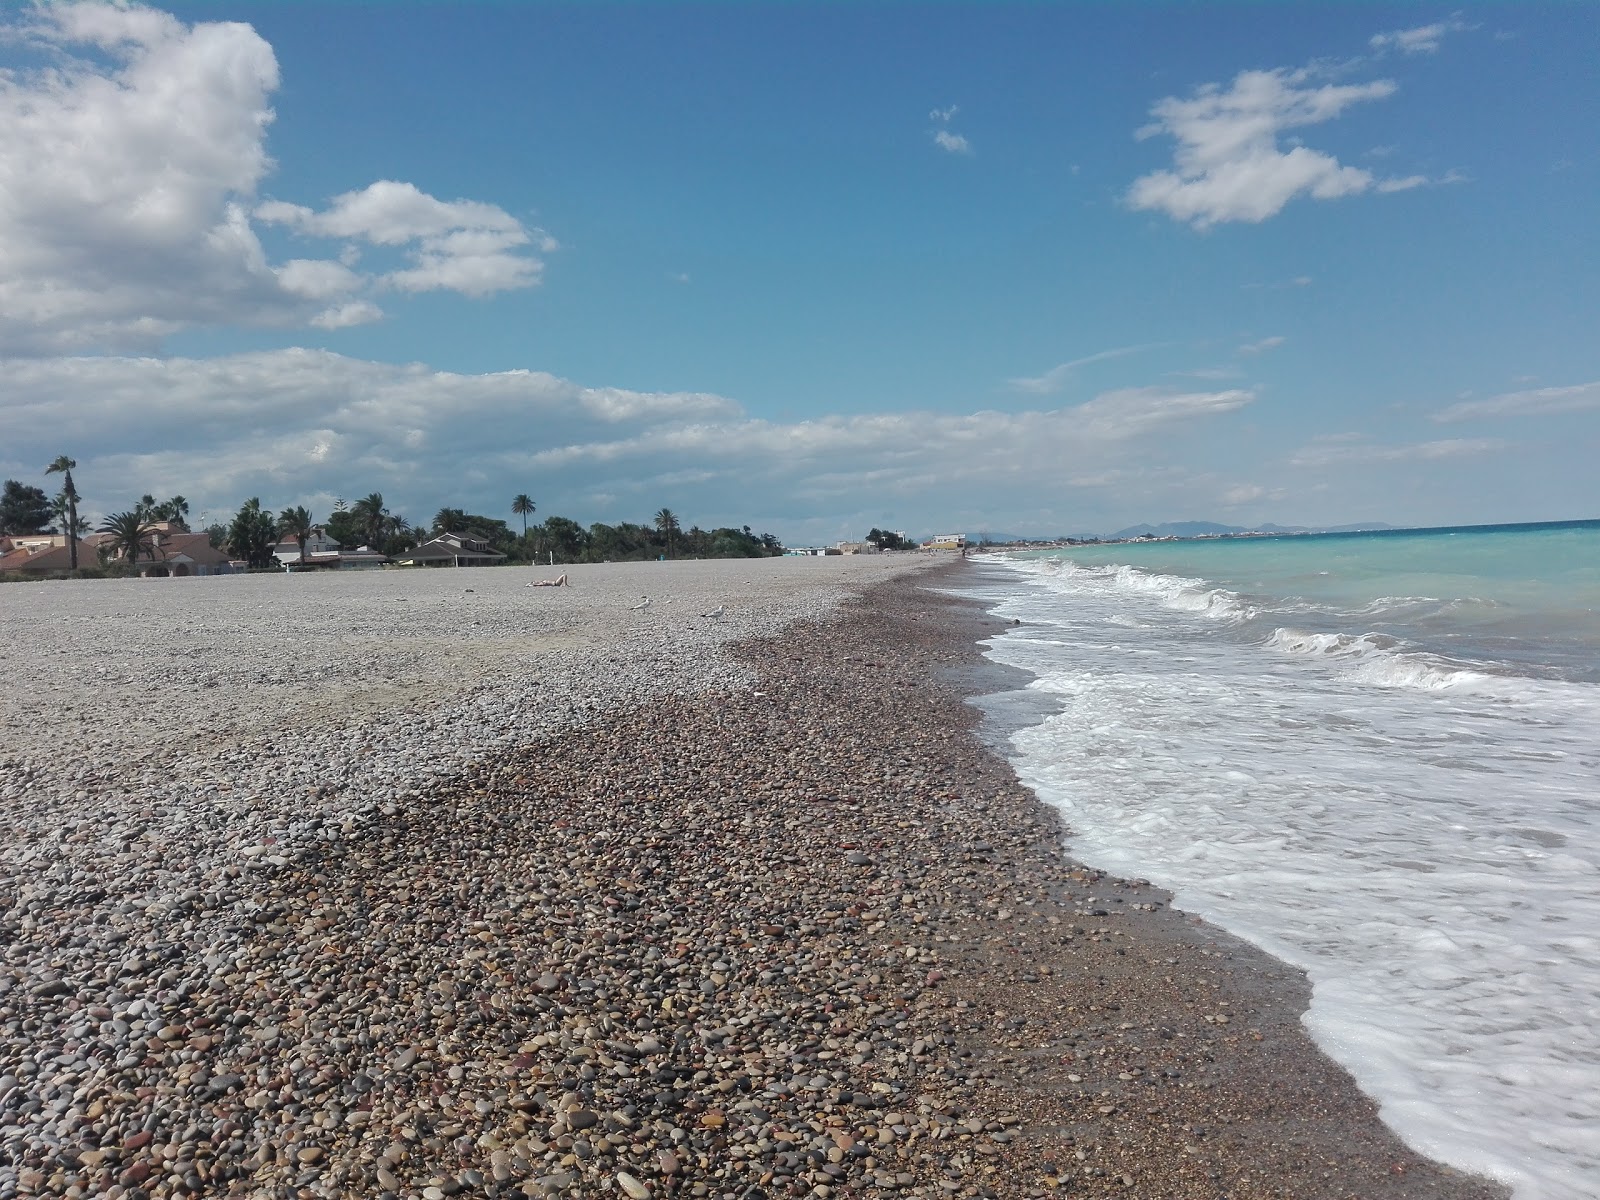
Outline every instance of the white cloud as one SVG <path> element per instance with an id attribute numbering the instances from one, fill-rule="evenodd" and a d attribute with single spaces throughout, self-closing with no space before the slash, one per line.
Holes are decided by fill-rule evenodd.
<path id="1" fill-rule="evenodd" d="M 0 353 L 42 353 L 158 347 L 162 338 L 188 327 L 223 324 L 333 327 L 374 317 L 373 287 L 412 291 L 445 288 L 477 296 L 538 282 L 540 253 L 554 248 L 550 240 L 489 203 L 437 200 L 409 184 L 384 181 L 338 198 L 325 214 L 282 202 L 257 205 L 257 192 L 273 165 L 265 146 L 280 69 L 271 46 L 248 25 L 232 22 L 184 23 L 161 11 L 123 3 L 44 4 L 0 19 L 0 41 L 29 45 L 50 66 L 0 70 Z M 362 273 L 350 248 L 336 261 L 305 257 L 271 265 L 251 223 L 264 213 L 316 234 L 397 249 L 410 260 L 397 269 Z"/>
<path id="2" fill-rule="evenodd" d="M 1237 349 L 1241 355 L 1256 356 L 1281 346 L 1287 341 L 1286 337 L 1279 335 L 1264 338 L 1252 343 L 1242 345 Z"/>
<path id="3" fill-rule="evenodd" d="M 1433 414 L 1433 420 L 1443 423 L 1486 417 L 1514 417 L 1552 415 L 1600 409 L 1600 380 L 1578 385 L 1532 389 L 1502 394 L 1480 400 L 1471 400 L 1450 406 Z"/>
<path id="4" fill-rule="evenodd" d="M 953 485 L 1038 496 L 1041 489 L 1121 488 L 1159 468 L 1169 433 L 1236 411 L 1254 400 L 1252 392 L 1133 388 L 1108 392 L 1078 406 L 1013 412 L 881 412 L 786 422 L 755 418 L 727 398 L 701 393 L 655 393 L 582 385 L 530 370 L 471 375 L 358 360 L 324 351 L 297 349 L 236 355 L 210 360 L 108 357 L 4 359 L 8 403 L 0 409 L 0 472 L 31 480 L 64 448 L 81 463 L 75 475 L 92 511 L 117 511 L 142 492 L 185 494 L 197 509 L 230 510 L 251 494 L 275 508 L 323 497 L 382 491 L 397 509 L 415 516 L 449 503 L 492 512 L 516 491 L 537 489 L 542 510 L 596 519 L 569 506 L 596 492 L 628 498 L 670 490 L 695 506 L 694 520 L 752 519 L 751 496 L 789 517 L 906 497 L 915 510 L 937 505 Z M 73 430 L 70 446 L 59 445 L 63 427 Z"/>
<path id="5" fill-rule="evenodd" d="M 1340 163 L 1331 155 L 1296 144 L 1286 151 L 1278 145 L 1281 133 L 1335 119 L 1352 105 L 1393 96 L 1397 85 L 1386 79 L 1357 84 L 1312 84 L 1312 69 L 1242 71 L 1226 89 L 1216 84 L 1203 85 L 1190 98 L 1165 97 L 1151 108 L 1155 121 L 1137 131 L 1140 139 L 1166 134 L 1176 140 L 1173 169 L 1155 171 L 1136 180 L 1124 199 L 1135 210 L 1158 211 L 1202 229 L 1227 221 L 1261 222 L 1275 215 L 1298 196 L 1327 200 L 1365 192 L 1380 183 L 1369 171 Z"/>
<path id="6" fill-rule="evenodd" d="M 382 319 L 384 315 L 382 309 L 372 302 L 364 300 L 355 300 L 339 304 L 326 309 L 311 319 L 311 325 L 331 330 L 375 322 Z"/>
<path id="7" fill-rule="evenodd" d="M 1372 49 L 1381 52 L 1396 51 L 1406 54 L 1433 53 L 1437 51 L 1444 36 L 1449 33 L 1466 31 L 1472 27 L 1457 19 L 1453 18 L 1449 20 L 1403 30 L 1385 32 L 1374 35 L 1369 42 Z"/>
<path id="8" fill-rule="evenodd" d="M 1171 375 L 1208 381 L 1224 381 L 1237 379 L 1243 377 L 1243 371 L 1237 367 L 1229 366 L 1220 367 L 1204 367 L 1168 372 Z"/>
<path id="9" fill-rule="evenodd" d="M 1046 395 L 1059 392 L 1071 376 L 1078 368 L 1098 362 L 1124 357 L 1154 348 L 1159 344 L 1152 343 L 1117 348 L 1099 352 L 1060 364 L 1039 376 L 1014 378 L 1008 381 L 1013 390 L 1029 394 Z"/>
<path id="10" fill-rule="evenodd" d="M 537 283 L 543 264 L 524 250 L 535 241 L 547 253 L 557 244 L 541 231 L 530 231 L 508 213 L 494 205 L 469 200 L 441 201 L 408 183 L 382 179 L 364 189 L 335 197 L 327 210 L 319 213 L 304 206 L 271 200 L 257 206 L 254 215 L 264 222 L 283 224 L 303 234 L 364 241 L 372 245 L 404 247 L 414 266 L 380 276 L 380 282 L 410 292 L 449 288 L 475 297 Z"/>
<path id="11" fill-rule="evenodd" d="M 1509 443 L 1496 439 L 1451 439 L 1400 445 L 1383 445 L 1343 439 L 1323 439 L 1295 453 L 1290 460 L 1290 465 L 1297 467 L 1314 467 L 1412 461 L 1435 461 L 1476 456 L 1505 450 Z"/>
<path id="12" fill-rule="evenodd" d="M 971 144 L 965 136 L 952 132 L 947 128 L 937 128 L 932 133 L 932 138 L 935 144 L 947 152 L 954 154 L 972 154 Z M 946 127 L 960 109 L 954 104 L 944 108 L 934 108 L 929 115 L 929 119 Z"/>

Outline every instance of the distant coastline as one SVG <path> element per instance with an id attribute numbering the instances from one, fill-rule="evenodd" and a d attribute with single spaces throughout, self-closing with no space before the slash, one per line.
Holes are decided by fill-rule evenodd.
<path id="1" fill-rule="evenodd" d="M 1139 544 L 1157 542 L 1300 538 L 1345 538 L 1375 536 L 1412 536 L 1575 528 L 1600 525 L 1600 517 L 1547 521 L 1408 527 L 1378 523 L 1321 528 L 1289 528 L 1270 525 L 1256 528 L 1215 526 L 1207 522 L 1171 523 L 1160 526 L 1138 526 L 1106 536 L 1089 535 L 1049 538 L 982 535 L 968 545 L 972 552 L 1010 550 L 1047 549 L 1083 545 Z M 1204 531 L 1178 532 L 1196 526 L 1212 526 Z"/>

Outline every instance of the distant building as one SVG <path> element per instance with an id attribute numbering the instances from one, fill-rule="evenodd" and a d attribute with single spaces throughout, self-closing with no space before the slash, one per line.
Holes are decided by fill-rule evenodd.
<path id="1" fill-rule="evenodd" d="M 139 576 L 144 578 L 205 576 L 231 573 L 234 569 L 225 553 L 211 546 L 209 535 L 204 532 L 195 533 L 182 529 L 170 522 L 157 522 L 151 528 L 150 541 L 131 562 L 124 551 L 111 552 L 106 561 L 131 567 Z M 113 542 L 112 535 L 102 532 L 90 535 L 87 540 L 96 546 L 97 551 L 107 550 Z"/>
<path id="2" fill-rule="evenodd" d="M 967 544 L 967 539 L 964 533 L 934 535 L 923 548 L 941 550 L 964 550 Z"/>
<path id="3" fill-rule="evenodd" d="M 844 555 L 877 554 L 882 552 L 876 544 L 869 542 L 841 542 L 836 545 L 836 552 Z"/>
<path id="4" fill-rule="evenodd" d="M 274 549 L 274 557 L 287 571 L 368 569 L 381 567 L 390 561 L 387 556 L 366 546 L 351 550 L 342 550 L 334 539 L 318 527 L 307 540 L 305 558 L 301 557 L 299 543 L 293 538 L 280 542 Z"/>
<path id="5" fill-rule="evenodd" d="M 29 535 L 0 539 L 0 572 L 17 572 L 41 576 L 57 572 L 71 571 L 71 554 L 64 535 Z M 78 566 L 96 566 L 98 561 L 94 544 L 81 539 L 78 544 Z"/>
<path id="6" fill-rule="evenodd" d="M 396 561 L 404 565 L 437 566 L 483 566 L 494 565 L 504 561 L 507 556 L 493 550 L 486 541 L 461 534 L 445 533 L 397 557 Z"/>

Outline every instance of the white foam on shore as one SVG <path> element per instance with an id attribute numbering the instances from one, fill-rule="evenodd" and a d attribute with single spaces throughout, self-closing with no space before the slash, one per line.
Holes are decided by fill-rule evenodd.
<path id="1" fill-rule="evenodd" d="M 1055 714 L 1011 737 L 1020 777 L 1064 813 L 1077 858 L 1174 889 L 1177 902 L 1307 971 L 1314 986 L 1308 1029 L 1379 1103 L 1384 1119 L 1425 1155 L 1511 1183 L 1519 1200 L 1592 1200 L 1600 1173 L 1600 1034 L 1593 1007 L 1600 986 L 1600 834 L 1595 785 L 1600 775 L 1600 688 L 1497 674 L 1406 651 L 1393 639 L 1365 633 L 1319 634 L 1280 625 L 1264 637 L 1237 627 L 1246 600 L 1219 601 L 1194 584 L 1094 568 L 1044 572 L 1028 568 L 987 593 L 1001 616 L 1026 622 L 988 645 L 991 658 L 1034 673 Z"/>

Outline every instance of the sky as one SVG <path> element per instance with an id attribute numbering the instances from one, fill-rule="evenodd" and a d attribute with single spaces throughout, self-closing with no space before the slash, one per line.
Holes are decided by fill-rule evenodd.
<path id="1" fill-rule="evenodd" d="M 187 497 L 192 521 L 225 519 L 246 499 L 326 514 L 373 491 L 415 522 L 446 506 L 508 519 L 514 495 L 580 522 L 646 521 L 666 506 L 687 526 L 749 525 L 797 545 L 859 537 L 874 526 L 911 532 L 1103 533 L 1139 522 L 1438 525 L 1600 517 L 1600 10 L 1583 3 L 1463 6 L 1352 4 L 359 3 L 29 4 L 0 0 L 0 475 L 56 490 L 43 467 L 67 453 L 91 520 L 131 507 L 141 494 Z"/>

